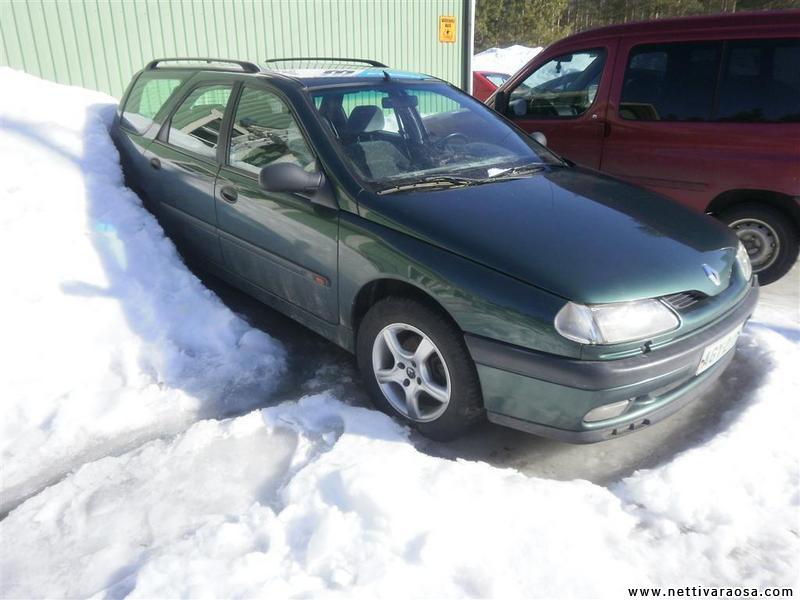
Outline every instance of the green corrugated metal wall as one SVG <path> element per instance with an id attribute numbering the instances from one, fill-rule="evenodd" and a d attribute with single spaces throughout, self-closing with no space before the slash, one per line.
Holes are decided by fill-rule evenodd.
<path id="1" fill-rule="evenodd" d="M 27 0 L 0 0 L 0 63 L 55 81 L 101 90 L 120 98 L 133 73 L 154 57 L 207 56 L 244 59 L 262 63 L 264 59 L 297 56 L 341 56 L 376 59 L 396 68 L 426 72 L 464 87 L 464 60 L 470 55 L 470 42 L 464 34 L 464 19 L 470 0 L 137 0 Z M 458 32 L 456 43 L 439 43 L 439 17 L 443 15 L 456 16 Z"/>

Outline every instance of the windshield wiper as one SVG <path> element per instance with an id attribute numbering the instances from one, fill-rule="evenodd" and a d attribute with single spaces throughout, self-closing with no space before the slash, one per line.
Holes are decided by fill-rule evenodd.
<path id="1" fill-rule="evenodd" d="M 431 176 L 411 182 L 402 183 L 391 187 L 385 188 L 377 192 L 380 195 L 416 189 L 430 189 L 456 187 L 463 187 L 491 183 L 502 179 L 519 178 L 541 171 L 546 165 L 542 163 L 534 163 L 507 169 L 492 176 L 481 178 L 474 178 L 458 176 L 444 175 Z"/>
<path id="2" fill-rule="evenodd" d="M 508 178 L 519 177 L 536 173 L 544 169 L 546 165 L 543 163 L 531 163 L 531 164 L 510 168 L 490 176 L 490 179 L 496 180 Z"/>
<path id="3" fill-rule="evenodd" d="M 432 177 L 422 178 L 414 182 L 402 183 L 391 187 L 385 188 L 377 192 L 379 195 L 383 195 L 403 191 L 417 189 L 432 189 L 446 187 L 463 187 L 472 185 L 476 185 L 490 181 L 489 179 L 484 179 L 453 176 L 430 176 Z"/>

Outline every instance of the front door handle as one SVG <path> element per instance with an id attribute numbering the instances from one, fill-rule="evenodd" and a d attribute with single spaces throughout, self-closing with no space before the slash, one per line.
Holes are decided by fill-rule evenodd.
<path id="1" fill-rule="evenodd" d="M 161 163 L 159 159 L 155 157 L 154 157 L 150 159 L 150 164 L 153 169 L 158 170 L 161 168 Z"/>
<path id="2" fill-rule="evenodd" d="M 604 121 L 603 126 L 603 137 L 608 138 L 611 134 L 611 125 L 608 121 Z"/>
<path id="3" fill-rule="evenodd" d="M 226 201 L 230 203 L 235 203 L 238 198 L 238 194 L 236 190 L 231 187 L 228 186 L 221 188 L 220 193 L 221 197 Z"/>

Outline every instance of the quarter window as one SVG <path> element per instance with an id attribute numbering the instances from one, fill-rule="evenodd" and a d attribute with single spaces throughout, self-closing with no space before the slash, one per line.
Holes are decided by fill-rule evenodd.
<path id="1" fill-rule="evenodd" d="M 625 75 L 621 97 L 619 113 L 622 119 L 652 121 L 708 121 L 711 116 L 722 44 L 715 42 L 705 43 L 684 43 L 636 46 L 632 49 Z"/>
<path id="2" fill-rule="evenodd" d="M 122 113 L 122 124 L 127 128 L 142 134 L 146 132 L 153 123 L 154 118 L 183 80 L 179 78 L 153 78 L 143 75 L 138 78 L 129 94 Z"/>
<path id="3" fill-rule="evenodd" d="M 226 106 L 232 90 L 231 85 L 209 85 L 196 88 L 188 95 L 175 112 L 171 119 L 168 134 L 168 143 L 174 146 L 188 150 L 206 157 L 214 158 L 219 141 L 222 122 Z"/>
<path id="4" fill-rule="evenodd" d="M 286 105 L 274 94 L 267 91 L 244 87 L 235 112 L 228 162 L 232 166 L 257 175 L 264 166 L 277 162 L 292 162 L 307 170 L 313 170 L 315 166 L 315 159 L 296 121 Z"/>
<path id="5" fill-rule="evenodd" d="M 800 40 L 768 40 L 734 41 L 728 43 L 728 55 L 723 70 L 719 90 L 719 97 L 716 120 L 739 122 L 800 122 Z"/>
<path id="6" fill-rule="evenodd" d="M 574 118 L 584 114 L 593 103 L 599 87 L 605 62 L 606 53 L 604 49 L 594 49 L 565 54 L 555 57 L 537 69 L 511 93 L 510 97 L 508 113 L 511 118 L 540 119 Z"/>

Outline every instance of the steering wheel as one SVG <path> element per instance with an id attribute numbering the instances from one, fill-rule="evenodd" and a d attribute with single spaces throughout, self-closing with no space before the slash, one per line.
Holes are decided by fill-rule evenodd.
<path id="1" fill-rule="evenodd" d="M 535 97 L 530 102 L 528 110 L 528 114 L 537 117 L 555 117 L 559 116 L 558 110 L 550 99 L 539 97 Z"/>
<path id="2" fill-rule="evenodd" d="M 438 139 L 435 143 L 436 146 L 443 148 L 450 145 L 453 141 L 460 140 L 457 145 L 464 145 L 469 143 L 469 138 L 464 134 L 458 132 L 454 132 L 445 136 L 439 140 Z"/>

